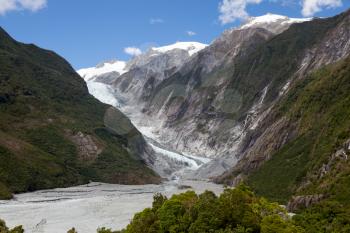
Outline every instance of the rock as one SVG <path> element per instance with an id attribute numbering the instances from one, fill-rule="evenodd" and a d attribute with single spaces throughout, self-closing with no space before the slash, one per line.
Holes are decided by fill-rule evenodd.
<path id="1" fill-rule="evenodd" d="M 77 146 L 78 150 L 79 159 L 83 161 L 94 161 L 103 150 L 103 146 L 98 143 L 97 139 L 90 135 L 86 135 L 81 132 L 79 132 L 74 135 L 69 134 L 68 136 L 71 141 Z"/>
<path id="2" fill-rule="evenodd" d="M 313 204 L 319 203 L 324 197 L 324 195 L 322 194 L 316 194 L 316 195 L 298 196 L 292 197 L 292 199 L 288 202 L 287 206 L 287 210 L 290 212 L 294 212 L 297 210 L 309 207 L 310 206 Z"/>

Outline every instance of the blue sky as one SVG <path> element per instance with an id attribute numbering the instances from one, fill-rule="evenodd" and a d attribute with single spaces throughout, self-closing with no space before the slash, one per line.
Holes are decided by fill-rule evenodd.
<path id="1" fill-rule="evenodd" d="M 131 57 L 123 51 L 127 47 L 135 47 L 144 50 L 151 46 L 158 46 L 170 44 L 179 41 L 197 41 L 205 43 L 209 43 L 225 30 L 238 25 L 248 17 L 262 15 L 269 12 L 294 17 L 312 16 L 325 17 L 334 15 L 350 8 L 350 0 L 0 0 L 0 25 L 16 39 L 26 43 L 34 43 L 41 47 L 53 50 L 68 60 L 76 69 L 93 66 L 102 61 L 115 58 L 125 60 Z"/>

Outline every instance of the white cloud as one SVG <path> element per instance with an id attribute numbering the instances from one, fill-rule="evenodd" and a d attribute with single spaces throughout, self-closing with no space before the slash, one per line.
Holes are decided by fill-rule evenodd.
<path id="1" fill-rule="evenodd" d="M 139 48 L 135 47 L 126 47 L 128 48 L 124 48 L 124 52 L 129 55 L 133 56 L 137 56 L 142 54 L 142 52 Z"/>
<path id="2" fill-rule="evenodd" d="M 34 12 L 39 10 L 43 8 L 47 5 L 47 0 L 0 0 L 0 14 L 3 15 L 10 11 L 19 10 L 29 10 Z"/>
<path id="3" fill-rule="evenodd" d="M 159 24 L 164 23 L 164 20 L 160 18 L 151 18 L 149 21 L 149 23 L 153 25 L 154 24 Z"/>
<path id="4" fill-rule="evenodd" d="M 47 5 L 47 0 L 18 0 L 19 4 L 25 9 L 32 10 L 30 11 L 35 11 L 39 10 L 43 8 Z"/>
<path id="5" fill-rule="evenodd" d="M 269 0 L 269 2 L 274 3 L 276 3 L 282 6 L 283 7 L 294 7 L 298 5 L 299 4 L 300 6 L 300 1 L 292 0 Z"/>
<path id="6" fill-rule="evenodd" d="M 342 6 L 342 0 L 302 0 L 302 15 L 306 17 L 312 16 L 316 13 L 322 11 L 322 8 L 334 8 Z"/>
<path id="7" fill-rule="evenodd" d="M 188 36 L 193 36 L 197 35 L 197 33 L 193 31 L 188 31 L 186 32 Z"/>
<path id="8" fill-rule="evenodd" d="M 249 16 L 248 12 L 247 14 L 246 8 L 248 4 L 258 4 L 262 2 L 262 0 L 223 0 L 219 5 L 219 10 L 220 14 L 219 19 L 222 24 L 226 24 L 231 23 L 238 19 L 239 20 L 245 20 L 250 17 Z"/>
<path id="9" fill-rule="evenodd" d="M 16 1 L 14 0 L 0 0 L 0 14 L 2 15 L 9 11 L 15 10 L 17 8 Z"/>

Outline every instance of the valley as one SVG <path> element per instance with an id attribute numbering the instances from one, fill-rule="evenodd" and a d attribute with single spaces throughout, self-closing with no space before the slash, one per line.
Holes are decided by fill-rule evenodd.
<path id="1" fill-rule="evenodd" d="M 242 20 L 242 24 L 225 30 L 211 42 L 206 44 L 194 41 L 181 41 L 163 46 L 147 45 L 148 48 L 124 47 L 129 59 L 117 59 L 102 61 L 94 67 L 75 69 L 64 58 L 52 51 L 17 41 L 0 26 L 0 218 L 7 222 L 0 221 L 0 233 L 24 233 L 17 225 L 22 225 L 26 233 L 59 233 L 76 227 L 78 232 L 91 233 L 104 226 L 120 233 L 184 233 L 231 233 L 236 232 L 289 233 L 350 232 L 350 224 L 350 9 L 332 17 L 294 18 L 271 13 Z M 98 233 L 115 233 L 111 230 L 101 229 Z M 187 36 L 195 38 L 195 32 L 187 31 Z M 164 21 L 152 19 L 150 24 Z M 68 233 L 78 233 L 73 229 Z"/>

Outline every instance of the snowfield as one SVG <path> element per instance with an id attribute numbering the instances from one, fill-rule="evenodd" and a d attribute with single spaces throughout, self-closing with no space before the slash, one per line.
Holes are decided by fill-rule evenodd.
<path id="1" fill-rule="evenodd" d="M 251 17 L 248 21 L 248 22 L 241 26 L 240 29 L 246 29 L 252 27 L 256 27 L 262 24 L 270 24 L 274 23 L 279 22 L 282 24 L 287 24 L 300 23 L 312 20 L 312 18 L 290 18 L 286 16 L 268 13 L 268 14 L 256 17 Z"/>
<path id="2" fill-rule="evenodd" d="M 94 78 L 95 77 L 104 74 L 112 72 L 118 72 L 120 76 L 121 75 L 126 72 L 127 72 L 126 67 L 126 62 L 122 61 L 116 61 L 105 62 L 95 67 L 87 68 L 78 70 L 77 72 L 84 80 L 88 81 L 92 81 Z"/>
<path id="3" fill-rule="evenodd" d="M 175 49 L 179 49 L 188 51 L 189 55 L 191 56 L 208 46 L 208 45 L 197 42 L 178 42 L 176 43 L 171 45 L 160 47 L 156 47 L 150 48 L 154 51 L 165 53 Z"/>

